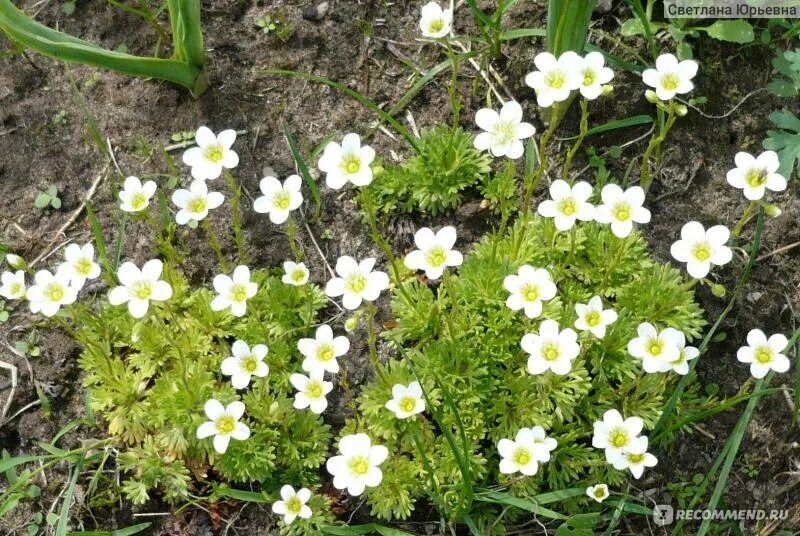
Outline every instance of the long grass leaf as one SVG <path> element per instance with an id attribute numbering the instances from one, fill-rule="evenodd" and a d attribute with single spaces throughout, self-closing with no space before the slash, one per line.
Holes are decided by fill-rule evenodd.
<path id="1" fill-rule="evenodd" d="M 586 132 L 586 136 L 589 136 L 617 129 L 627 128 L 640 125 L 651 124 L 653 121 L 652 117 L 648 115 L 639 115 L 612 121 L 592 128 Z"/>
<path id="2" fill-rule="evenodd" d="M 150 522 L 146 522 L 124 528 L 111 531 L 79 531 L 77 532 L 73 531 L 69 532 L 67 536 L 132 536 L 141 532 L 150 527 L 153 524 Z"/>
<path id="3" fill-rule="evenodd" d="M 71 477 L 63 497 L 63 501 L 57 524 L 55 528 L 55 536 L 67 536 L 67 528 L 69 521 L 69 515 L 78 478 L 82 469 L 84 458 L 80 457 L 73 468 Z"/>
<path id="4" fill-rule="evenodd" d="M 564 515 L 542 506 L 533 500 L 513 496 L 507 493 L 490 491 L 485 493 L 476 495 L 477 501 L 499 504 L 510 506 L 542 516 L 551 519 L 567 519 L 567 516 Z"/>
<path id="5" fill-rule="evenodd" d="M 291 132 L 287 126 L 283 126 L 282 131 L 288 146 L 296 163 L 301 176 L 311 192 L 315 203 L 315 219 L 319 218 L 321 210 L 321 195 L 315 180 L 311 175 L 307 164 L 305 160 L 297 147 L 295 140 Z"/>

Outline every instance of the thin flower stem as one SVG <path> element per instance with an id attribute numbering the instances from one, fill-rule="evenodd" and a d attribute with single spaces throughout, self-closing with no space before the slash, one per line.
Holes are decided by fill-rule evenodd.
<path id="1" fill-rule="evenodd" d="M 608 284 L 609 280 L 627 251 L 633 241 L 630 235 L 622 239 L 622 245 L 618 250 L 611 263 L 605 273 L 602 281 L 601 288 Z"/>
<path id="2" fill-rule="evenodd" d="M 65 319 L 61 317 L 57 315 L 52 316 L 51 318 L 75 340 L 79 340 L 78 336 L 75 330 L 69 325 Z"/>
<path id="3" fill-rule="evenodd" d="M 339 377 L 339 386 L 341 387 L 345 394 L 347 402 L 346 402 L 352 413 L 352 417 L 355 421 L 356 429 L 359 429 L 359 414 L 355 398 L 353 395 L 349 381 L 348 372 L 346 367 L 341 367 Z"/>
<path id="4" fill-rule="evenodd" d="M 246 257 L 243 231 L 241 223 L 240 212 L 241 189 L 231 174 L 227 170 L 223 170 L 223 174 L 232 192 L 231 206 L 234 240 L 237 248 L 238 260 L 239 264 L 245 264 Z"/>
<path id="5" fill-rule="evenodd" d="M 201 224 L 207 235 L 209 244 L 210 246 L 217 256 L 221 271 L 224 273 L 228 273 L 228 269 L 219 240 L 208 220 L 209 219 L 204 219 Z"/>
<path id="6" fill-rule="evenodd" d="M 446 37 L 442 41 L 446 48 L 447 55 L 452 65 L 452 76 L 450 85 L 448 89 L 453 116 L 453 129 L 457 128 L 459 124 L 459 116 L 461 105 L 457 89 L 459 63 L 458 56 L 454 51 L 450 42 Z"/>
<path id="7" fill-rule="evenodd" d="M 454 288 L 452 280 L 453 274 L 446 270 L 443 277 L 443 284 L 450 303 L 451 314 L 446 314 L 446 319 L 451 339 L 454 343 L 457 343 L 457 339 L 455 327 L 452 319 L 459 316 L 458 312 L 457 295 Z"/>
<path id="8" fill-rule="evenodd" d="M 663 128 L 660 130 L 658 136 L 654 133 L 643 156 L 640 172 L 640 186 L 646 191 L 652 183 L 653 178 L 650 169 L 650 158 L 654 150 L 658 149 L 664 141 L 666 137 L 678 117 L 674 110 L 676 105 L 674 101 L 670 101 L 667 118 Z M 656 166 L 660 161 L 660 151 L 656 160 Z"/>
<path id="9" fill-rule="evenodd" d="M 560 121 L 560 114 L 554 106 L 553 115 L 549 128 L 542 137 L 539 144 L 539 152 L 538 156 L 539 166 L 536 172 L 527 187 L 523 203 L 522 210 L 527 211 L 531 202 L 533 193 L 536 189 L 547 168 L 548 163 L 548 159 L 546 151 L 549 141 L 553 135 Z"/>
<path id="10" fill-rule="evenodd" d="M 303 255 L 302 250 L 299 249 L 295 242 L 297 227 L 296 223 L 293 217 L 290 215 L 287 221 L 287 234 L 289 242 L 289 245 L 296 262 L 301 262 Z"/>
<path id="11" fill-rule="evenodd" d="M 566 181 L 568 179 L 568 175 L 572 160 L 577 153 L 583 142 L 588 132 L 588 99 L 581 99 L 580 103 L 581 109 L 581 113 L 580 130 L 579 135 L 575 143 L 568 153 L 563 166 L 562 175 L 562 179 Z"/>
<path id="12" fill-rule="evenodd" d="M 380 380 L 385 380 L 384 373 L 380 367 L 380 363 L 377 353 L 377 332 L 375 328 L 374 321 L 377 314 L 377 309 L 371 302 L 367 302 L 367 319 L 369 356 L 373 369 Z"/>
<path id="13" fill-rule="evenodd" d="M 737 224 L 732 231 L 732 236 L 737 237 L 740 235 L 743 229 L 746 224 L 755 214 L 756 210 L 758 207 L 758 201 L 751 201 L 747 208 L 745 210 L 740 220 Z"/>

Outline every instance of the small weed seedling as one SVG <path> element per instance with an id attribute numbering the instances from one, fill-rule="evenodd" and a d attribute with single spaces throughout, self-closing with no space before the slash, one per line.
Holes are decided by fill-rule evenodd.
<path id="1" fill-rule="evenodd" d="M 35 199 L 34 204 L 35 207 L 40 210 L 44 210 L 48 208 L 56 209 L 60 209 L 62 205 L 58 190 L 54 184 L 48 187 L 46 191 L 39 193 Z"/>

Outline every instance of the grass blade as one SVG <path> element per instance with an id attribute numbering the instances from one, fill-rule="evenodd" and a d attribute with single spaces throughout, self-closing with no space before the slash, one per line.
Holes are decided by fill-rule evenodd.
<path id="1" fill-rule="evenodd" d="M 477 501 L 486 502 L 511 506 L 550 519 L 558 519 L 562 520 L 567 519 L 567 516 L 541 506 L 533 500 L 518 497 L 502 492 L 489 491 L 475 496 Z M 581 493 L 585 493 L 585 488 Z"/>
<path id="2" fill-rule="evenodd" d="M 106 274 L 111 278 L 110 274 L 114 272 L 108 258 L 106 246 L 102 231 L 91 204 L 87 199 L 85 207 L 90 226 L 93 232 L 97 253 Z"/>
<path id="3" fill-rule="evenodd" d="M 315 219 L 319 218 L 321 210 L 321 195 L 318 187 L 314 179 L 311 175 L 305 160 L 296 145 L 295 139 L 287 126 L 283 126 L 282 131 L 300 173 L 304 181 L 311 191 L 315 204 Z"/>
<path id="4" fill-rule="evenodd" d="M 532 28 L 524 28 L 520 29 L 516 29 L 507 31 L 501 33 L 500 38 L 501 41 L 507 41 L 530 37 L 546 37 L 548 32 L 544 29 Z"/>
<path id="5" fill-rule="evenodd" d="M 80 475 L 84 460 L 84 458 L 80 457 L 72 470 L 72 474 L 67 488 L 64 494 L 63 501 L 58 521 L 55 528 L 55 536 L 67 536 L 67 527 L 69 520 L 69 513 L 72 503 L 75 490 L 77 484 L 77 480 Z"/>
<path id="6" fill-rule="evenodd" d="M 589 136 L 617 129 L 626 128 L 640 125 L 651 124 L 653 121 L 652 117 L 648 115 L 638 115 L 618 120 L 611 121 L 590 129 L 586 132 L 586 136 Z"/>
<path id="7" fill-rule="evenodd" d="M 413 536 L 413 534 L 397 529 L 386 527 L 372 523 L 368 524 L 353 526 L 330 526 L 322 527 L 322 533 L 340 536 L 356 536 L 372 534 L 378 534 L 381 536 Z"/>
<path id="8" fill-rule="evenodd" d="M 548 51 L 558 57 L 564 52 L 571 51 L 581 54 L 585 46 L 589 24 L 595 5 L 595 0 L 549 0 L 546 37 Z"/>
<path id="9" fill-rule="evenodd" d="M 132 536 L 141 532 L 150 527 L 153 524 L 150 522 L 147 522 L 112 531 L 91 531 L 69 532 L 66 536 Z"/>

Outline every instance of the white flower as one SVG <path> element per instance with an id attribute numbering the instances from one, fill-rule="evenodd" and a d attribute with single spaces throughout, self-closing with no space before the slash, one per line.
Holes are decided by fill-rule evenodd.
<path id="1" fill-rule="evenodd" d="M 333 337 L 333 332 L 330 326 L 323 324 L 316 329 L 315 338 L 303 338 L 298 341 L 297 348 L 305 358 L 302 363 L 303 370 L 308 371 L 322 370 L 334 374 L 340 372 L 337 358 L 346 354 L 350 347 L 350 340 L 345 336 Z"/>
<path id="2" fill-rule="evenodd" d="M 405 419 L 419 413 L 423 412 L 426 407 L 421 387 L 418 381 L 413 381 L 407 386 L 400 384 L 395 384 L 392 389 L 392 399 L 386 402 L 385 407 L 394 413 L 398 419 Z"/>
<path id="3" fill-rule="evenodd" d="M 226 452 L 230 439 L 245 440 L 250 437 L 250 428 L 239 420 L 245 412 L 245 405 L 239 401 L 232 402 L 225 408 L 217 399 L 210 399 L 205 403 L 204 408 L 206 416 L 209 420 L 198 427 L 196 436 L 199 440 L 214 435 L 213 445 L 216 452 L 222 454 Z"/>
<path id="4" fill-rule="evenodd" d="M 25 271 L 21 270 L 14 272 L 3 272 L 0 278 L 0 282 L 3 284 L 0 287 L 0 296 L 1 296 L 7 299 L 20 300 L 26 297 Z"/>
<path id="5" fill-rule="evenodd" d="M 188 189 L 179 189 L 174 191 L 172 195 L 172 202 L 180 209 L 176 214 L 176 221 L 179 225 L 183 225 L 193 221 L 199 222 L 207 216 L 209 211 L 218 207 L 223 203 L 224 199 L 223 193 L 215 192 L 209 192 L 205 180 L 193 180 Z"/>
<path id="6" fill-rule="evenodd" d="M 70 278 L 73 286 L 80 288 L 84 286 L 86 279 L 95 279 L 100 275 L 101 269 L 99 265 L 94 262 L 94 246 L 90 243 L 82 246 L 75 244 L 71 244 L 64 249 L 65 262 L 58 267 L 64 270 Z"/>
<path id="7" fill-rule="evenodd" d="M 294 286 L 301 286 L 307 284 L 309 277 L 309 271 L 303 262 L 297 263 L 290 261 L 283 262 L 284 274 L 282 277 L 282 283 Z"/>
<path id="8" fill-rule="evenodd" d="M 645 322 L 638 325 L 637 332 L 638 336 L 628 342 L 627 349 L 632 356 L 641 360 L 643 368 L 647 373 L 664 372 L 668 371 L 672 368 L 671 363 L 680 359 L 680 342 L 684 335 L 673 328 L 667 328 L 658 333 L 652 324 Z"/>
<path id="9" fill-rule="evenodd" d="M 596 485 L 587 487 L 585 494 L 597 502 L 602 503 L 609 495 L 609 490 L 606 484 L 601 483 Z"/>
<path id="10" fill-rule="evenodd" d="M 53 274 L 47 270 L 38 271 L 34 277 L 35 284 L 29 287 L 26 292 L 26 297 L 29 301 L 30 310 L 34 313 L 41 312 L 44 316 L 51 317 L 57 313 L 61 306 L 74 303 L 77 297 L 77 288 L 71 285 L 69 274 L 62 269 Z"/>
<path id="11" fill-rule="evenodd" d="M 588 100 L 593 100 L 599 97 L 602 91 L 603 85 L 608 83 L 613 79 L 614 75 L 613 71 L 609 68 L 605 66 L 605 58 L 600 52 L 591 52 L 583 58 L 579 70 L 582 78 L 579 88 L 581 95 Z"/>
<path id="12" fill-rule="evenodd" d="M 129 313 L 135 318 L 141 318 L 147 313 L 150 300 L 157 301 L 166 301 L 172 296 L 173 289 L 169 283 L 160 279 L 164 264 L 157 258 L 146 262 L 141 269 L 131 262 L 125 262 L 119 268 L 117 274 L 118 279 L 121 284 L 110 291 L 108 296 L 109 302 L 113 305 L 119 305 L 127 302 Z"/>
<path id="13" fill-rule="evenodd" d="M 405 265 L 412 270 L 424 270 L 427 277 L 433 280 L 440 278 L 443 274 L 446 267 L 460 266 L 464 260 L 461 253 L 452 249 L 457 239 L 456 229 L 451 226 L 444 226 L 435 234 L 430 228 L 424 227 L 416 232 L 414 238 L 415 243 L 418 248 L 407 255 L 404 260 Z"/>
<path id="14" fill-rule="evenodd" d="M 544 430 L 540 425 L 532 428 L 523 428 L 518 431 L 514 440 L 502 439 L 498 442 L 498 451 L 502 458 L 499 467 L 501 473 L 508 474 L 519 472 L 526 476 L 535 475 L 538 469 L 538 463 L 549 461 L 551 451 L 557 447 L 557 440 L 547 437 Z"/>
<path id="15" fill-rule="evenodd" d="M 337 143 L 332 141 L 327 144 L 318 163 L 319 169 L 326 173 L 326 183 L 329 188 L 340 189 L 349 181 L 356 186 L 365 186 L 371 183 L 373 178 L 373 173 L 370 165 L 375 157 L 375 151 L 368 145 L 361 146 L 360 137 L 353 132 L 344 136 L 341 146 Z"/>
<path id="16" fill-rule="evenodd" d="M 788 341 L 783 334 L 775 334 L 767 338 L 763 331 L 754 328 L 747 334 L 747 346 L 740 347 L 737 353 L 737 360 L 743 363 L 750 363 L 750 370 L 753 377 L 757 379 L 763 378 L 770 369 L 780 373 L 786 372 L 790 366 L 789 360 L 783 352 L 787 349 Z"/>
<path id="17" fill-rule="evenodd" d="M 690 346 L 686 346 L 686 340 L 685 335 L 681 332 L 677 332 L 675 339 L 675 343 L 679 350 L 679 355 L 676 360 L 668 362 L 672 370 L 678 374 L 683 375 L 688 374 L 689 370 L 688 361 L 695 359 L 699 356 L 699 351 L 697 348 Z"/>
<path id="18" fill-rule="evenodd" d="M 653 455 L 647 452 L 648 444 L 648 440 L 647 436 L 641 436 L 632 439 L 628 445 L 620 452 L 616 452 L 610 456 L 607 456 L 608 462 L 612 464 L 615 469 L 620 470 L 629 469 L 634 478 L 638 479 L 642 476 L 643 472 L 646 467 L 654 467 L 657 463 L 657 458 Z"/>
<path id="19" fill-rule="evenodd" d="M 521 107 L 517 102 L 509 101 L 503 105 L 499 114 L 490 108 L 482 108 L 476 114 L 475 119 L 476 125 L 485 131 L 478 134 L 474 140 L 474 147 L 481 151 L 489 150 L 496 157 L 506 156 L 512 159 L 519 159 L 524 154 L 524 146 L 521 140 L 534 136 L 535 130 L 533 124 L 522 122 L 523 112 Z"/>
<path id="20" fill-rule="evenodd" d="M 345 308 L 352 310 L 356 309 L 361 305 L 362 300 L 373 301 L 377 299 L 382 291 L 389 286 L 389 278 L 386 273 L 372 270 L 376 262 L 374 258 L 366 258 L 359 263 L 350 256 L 342 256 L 337 260 L 335 271 L 341 277 L 335 277 L 328 281 L 325 291 L 328 296 L 333 297 L 343 296 L 343 304 Z"/>
<path id="21" fill-rule="evenodd" d="M 311 517 L 312 511 L 307 504 L 311 496 L 311 491 L 307 488 L 301 488 L 296 493 L 292 486 L 288 485 L 283 485 L 280 490 L 280 495 L 282 500 L 276 501 L 272 506 L 273 513 L 283 516 L 283 520 L 286 525 L 290 525 L 298 517 L 303 519 L 307 519 Z"/>
<path id="22" fill-rule="evenodd" d="M 549 107 L 555 102 L 560 102 L 566 100 L 572 91 L 580 88 L 583 78 L 580 69 L 583 63 L 581 57 L 571 51 L 566 51 L 558 58 L 547 52 L 539 53 L 534 59 L 534 63 L 538 71 L 533 71 L 526 76 L 525 83 L 536 91 L 538 106 L 543 107 Z"/>
<path id="23" fill-rule="evenodd" d="M 243 316 L 246 311 L 246 301 L 256 295 L 258 288 L 257 283 L 250 281 L 250 271 L 248 266 L 240 265 L 235 268 L 231 277 L 224 274 L 220 274 L 214 277 L 213 286 L 217 294 L 211 303 L 211 309 L 215 311 L 220 311 L 230 307 L 232 315 L 239 317 Z"/>
<path id="24" fill-rule="evenodd" d="M 576 332 L 568 327 L 561 331 L 557 322 L 553 320 L 545 320 L 540 325 L 538 334 L 525 334 L 521 341 L 521 347 L 529 356 L 527 367 L 529 373 L 535 375 L 543 373 L 549 369 L 555 374 L 564 375 L 570 372 L 572 365 L 572 360 L 576 358 L 580 351 Z"/>
<path id="25" fill-rule="evenodd" d="M 656 60 L 656 69 L 646 69 L 642 75 L 643 82 L 647 85 L 654 88 L 658 98 L 664 101 L 670 100 L 677 94 L 684 94 L 689 92 L 695 87 L 691 81 L 697 73 L 698 65 L 694 60 L 687 60 L 679 61 L 673 54 L 662 54 Z"/>
<path id="26" fill-rule="evenodd" d="M 594 216 L 594 207 L 587 201 L 592 194 L 592 188 L 590 184 L 582 181 L 570 186 L 566 181 L 559 179 L 552 183 L 549 189 L 551 200 L 542 201 L 537 208 L 539 214 L 548 218 L 554 218 L 555 227 L 560 231 L 570 230 L 578 219 L 582 221 L 591 221 Z"/>
<path id="27" fill-rule="evenodd" d="M 333 477 L 333 485 L 338 489 L 346 489 L 350 495 L 357 496 L 364 492 L 365 487 L 375 487 L 379 485 L 383 476 L 382 471 L 378 466 L 384 462 L 388 456 L 388 449 L 381 445 L 372 445 L 369 436 L 363 433 L 343 436 L 339 443 L 339 450 L 341 455 L 334 456 L 327 460 L 326 467 L 328 471 Z"/>
<path id="28" fill-rule="evenodd" d="M 542 301 L 549 301 L 555 297 L 557 290 L 548 271 L 541 268 L 535 268 L 529 265 L 524 265 L 519 268 L 517 275 L 509 275 L 504 278 L 503 286 L 510 294 L 506 301 L 506 306 L 515 311 L 523 309 L 527 318 L 536 318 L 542 313 Z"/>
<path id="29" fill-rule="evenodd" d="M 191 148 L 183 153 L 183 162 L 191 168 L 191 173 L 194 178 L 200 180 L 215 179 L 221 175 L 224 168 L 231 169 L 236 167 L 239 162 L 239 157 L 231 148 L 236 138 L 235 130 L 225 130 L 216 135 L 207 127 L 202 126 L 196 130 L 195 140 L 198 147 Z"/>
<path id="30" fill-rule="evenodd" d="M 221 371 L 224 375 L 231 376 L 231 382 L 234 388 L 238 389 L 242 389 L 248 386 L 251 380 L 251 376 L 264 377 L 268 375 L 269 371 L 269 367 L 264 361 L 268 351 L 267 345 L 261 344 L 253 345 L 252 350 L 247 343 L 241 340 L 236 340 L 232 346 L 232 356 L 225 358 L 221 364 Z"/>
<path id="31" fill-rule="evenodd" d="M 155 182 L 150 180 L 142 183 L 138 177 L 130 176 L 125 179 L 122 190 L 118 193 L 119 200 L 121 201 L 120 205 L 120 209 L 126 212 L 138 212 L 143 210 L 149 206 L 149 201 L 155 193 L 157 187 Z"/>
<path id="32" fill-rule="evenodd" d="M 290 175 L 282 185 L 277 178 L 270 176 L 263 178 L 260 182 L 260 189 L 263 195 L 254 200 L 253 208 L 256 213 L 267 213 L 272 223 L 280 224 L 286 221 L 291 211 L 296 210 L 302 204 L 303 198 L 301 193 L 302 179 L 297 175 Z"/>
<path id="33" fill-rule="evenodd" d="M 606 224 L 610 223 L 613 234 L 619 238 L 627 237 L 633 229 L 633 222 L 640 223 L 649 223 L 651 216 L 650 211 L 642 206 L 645 198 L 644 190 L 638 186 L 634 186 L 624 191 L 615 184 L 608 184 L 601 190 L 601 197 L 603 204 L 595 208 L 595 221 Z"/>
<path id="34" fill-rule="evenodd" d="M 452 11 L 449 9 L 442 9 L 437 3 L 432 1 L 425 5 L 421 10 L 420 27 L 423 36 L 430 38 L 441 38 L 446 36 L 451 30 L 452 18 Z"/>
<path id="35" fill-rule="evenodd" d="M 19 270 L 19 269 L 23 269 L 27 267 L 26 261 L 20 256 L 12 253 L 7 253 L 5 258 L 11 268 Z"/>
<path id="36" fill-rule="evenodd" d="M 766 189 L 773 191 L 784 191 L 788 185 L 786 179 L 777 172 L 780 166 L 777 153 L 773 151 L 765 151 L 755 158 L 747 152 L 738 152 L 735 156 L 736 168 L 727 172 L 726 180 L 732 187 L 743 189 L 744 196 L 749 200 L 759 200 L 763 198 Z"/>
<path id="37" fill-rule="evenodd" d="M 328 404 L 326 396 L 333 388 L 333 383 L 323 380 L 324 371 L 321 369 L 317 369 L 310 372 L 308 376 L 297 373 L 290 375 L 290 382 L 298 391 L 295 395 L 294 407 L 298 409 L 310 408 L 313 413 L 320 414 L 326 409 Z"/>
<path id="38" fill-rule="evenodd" d="M 692 221 L 685 224 L 681 230 L 681 239 L 673 243 L 670 250 L 673 257 L 680 262 L 686 262 L 689 275 L 696 279 L 702 279 L 708 274 L 712 265 L 722 266 L 732 260 L 732 250 L 726 246 L 730 236 L 728 228 L 722 225 L 711 226 L 707 231 L 700 222 Z"/>
<path id="39" fill-rule="evenodd" d="M 588 330 L 596 337 L 602 339 L 605 335 L 607 326 L 616 321 L 618 314 L 612 309 L 603 309 L 603 304 L 600 296 L 594 296 L 585 304 L 576 303 L 575 309 L 578 316 L 574 325 L 577 330 Z"/>
<path id="40" fill-rule="evenodd" d="M 630 417 L 624 420 L 621 414 L 616 409 L 611 409 L 604 413 L 602 421 L 596 421 L 593 426 L 594 430 L 592 441 L 592 446 L 596 448 L 605 449 L 606 458 L 610 463 L 610 459 L 622 453 L 642 431 L 644 424 L 642 419 L 638 417 Z"/>

